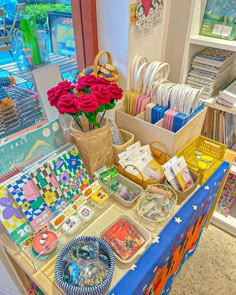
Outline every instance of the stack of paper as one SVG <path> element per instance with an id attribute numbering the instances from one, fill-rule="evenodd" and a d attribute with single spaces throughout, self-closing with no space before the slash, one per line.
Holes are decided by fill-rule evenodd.
<path id="1" fill-rule="evenodd" d="M 202 95 L 203 98 L 208 98 L 217 94 L 221 88 L 229 82 L 229 81 L 233 66 L 233 62 L 235 55 L 235 53 L 231 51 L 209 47 L 196 55 L 192 61 L 192 67 L 188 75 L 187 79 L 187 83 L 193 87 L 201 89 L 199 88 L 205 87 Z"/>
<path id="2" fill-rule="evenodd" d="M 216 102 L 220 104 L 224 105 L 228 107 L 236 107 L 236 79 L 235 79 L 232 81 L 227 85 L 224 88 L 223 87 L 219 93 L 219 95 L 216 99 Z"/>

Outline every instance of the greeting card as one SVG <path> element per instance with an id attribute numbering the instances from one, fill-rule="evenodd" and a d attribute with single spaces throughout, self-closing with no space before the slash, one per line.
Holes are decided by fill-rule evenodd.
<path id="1" fill-rule="evenodd" d="M 65 198 L 62 192 L 55 176 L 53 172 L 49 163 L 44 163 L 43 165 L 39 167 L 34 171 L 30 173 L 30 175 L 32 179 L 39 191 L 45 202 L 49 208 L 53 213 L 54 216 L 56 216 L 65 208 L 67 204 L 65 200 Z"/>
<path id="2" fill-rule="evenodd" d="M 74 147 L 64 152 L 59 156 L 51 161 L 53 171 L 56 177 L 61 188 L 65 195 L 67 200 L 73 200 L 77 199 L 81 196 L 81 192 L 91 184 L 91 180 L 90 179 L 83 163 L 80 155 L 75 147 Z"/>
<path id="3" fill-rule="evenodd" d="M 51 213 L 39 192 L 31 178 L 27 175 L 22 175 L 17 178 L 11 183 L 7 184 L 7 187 L 15 200 L 20 207 L 25 216 L 28 220 L 33 228 L 36 230 L 43 226 L 46 222 L 47 224 L 51 218 Z"/>
<path id="4" fill-rule="evenodd" d="M 18 205 L 14 200 L 10 194 L 8 189 L 4 186 L 0 186 L 0 220 L 2 224 L 11 237 L 15 242 L 19 240 L 19 239 L 23 237 L 32 230 L 30 225 L 26 218 L 25 218 Z"/>

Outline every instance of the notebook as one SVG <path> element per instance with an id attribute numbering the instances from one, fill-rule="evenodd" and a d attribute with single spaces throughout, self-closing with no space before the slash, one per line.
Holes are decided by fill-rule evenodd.
<path id="1" fill-rule="evenodd" d="M 61 188 L 65 195 L 67 201 L 72 201 L 77 199 L 81 196 L 81 192 L 91 184 L 91 180 L 90 179 L 83 163 L 80 155 L 76 147 L 73 147 L 62 153 L 57 157 L 50 162 L 51 166 L 59 184 Z"/>
<path id="2" fill-rule="evenodd" d="M 35 185 L 29 175 L 22 175 L 17 176 L 11 183 L 7 183 L 6 185 L 14 199 L 21 209 L 27 219 L 35 230 L 37 230 L 44 225 L 50 221 L 52 217 L 51 213 Z"/>
<path id="3" fill-rule="evenodd" d="M 8 233 L 12 239 L 12 240 L 16 242 L 23 238 L 32 231 L 30 224 L 25 217 L 21 211 L 18 205 L 14 200 L 9 191 L 5 186 L 0 185 L 0 220 L 3 226 Z"/>
<path id="4" fill-rule="evenodd" d="M 67 205 L 63 192 L 62 192 L 55 176 L 49 163 L 45 163 L 40 166 L 30 173 L 30 175 L 33 181 L 37 187 L 45 202 L 49 208 L 52 212 L 54 216 L 57 216 Z"/>

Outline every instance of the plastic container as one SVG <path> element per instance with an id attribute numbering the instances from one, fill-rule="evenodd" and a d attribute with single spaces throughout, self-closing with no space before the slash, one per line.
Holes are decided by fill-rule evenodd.
<path id="1" fill-rule="evenodd" d="M 194 139 L 187 145 L 182 148 L 176 155 L 178 157 L 184 156 L 185 160 L 187 164 L 188 168 L 195 172 L 199 175 L 199 185 L 203 185 L 208 179 L 217 169 L 223 161 L 227 146 L 226 145 L 205 137 L 200 135 Z M 202 169 L 197 165 L 198 161 L 197 157 L 201 154 L 207 156 L 214 158 L 209 163 L 209 167 L 206 169 Z"/>
<path id="2" fill-rule="evenodd" d="M 129 190 L 136 193 L 136 196 L 131 201 L 125 200 L 118 194 L 115 192 L 114 191 L 111 195 L 111 198 L 115 200 L 119 203 L 128 208 L 133 206 L 136 202 L 136 200 L 140 197 L 143 192 L 143 188 L 137 184 L 125 177 L 119 174 L 117 178 L 115 180 L 126 186 Z"/>
<path id="3" fill-rule="evenodd" d="M 114 250 L 114 254 L 117 260 L 123 263 L 127 264 L 137 260 L 138 257 L 141 256 L 151 242 L 151 235 L 149 231 L 143 226 L 131 218 L 125 215 L 120 215 L 120 216 L 102 231 L 100 235 L 102 237 L 114 224 L 118 222 L 118 220 L 123 219 L 132 225 L 139 233 L 145 241 L 144 244 L 128 259 L 126 260 L 122 259 Z"/>

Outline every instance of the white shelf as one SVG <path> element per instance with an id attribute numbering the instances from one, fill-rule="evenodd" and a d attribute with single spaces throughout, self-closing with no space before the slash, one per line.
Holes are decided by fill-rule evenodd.
<path id="1" fill-rule="evenodd" d="M 211 223 L 213 224 L 225 231 L 229 233 L 234 236 L 236 236 L 236 218 L 230 215 L 227 216 L 229 217 L 226 217 L 216 211 L 215 210 Z"/>
<path id="2" fill-rule="evenodd" d="M 219 110 L 236 115 L 236 108 L 232 108 L 224 106 L 220 104 L 216 103 L 214 98 L 210 98 L 208 99 L 202 99 L 202 100 L 205 104 L 207 106 L 211 108 L 213 108 Z"/>
<path id="3" fill-rule="evenodd" d="M 220 48 L 218 49 L 222 49 L 234 51 L 236 52 L 236 41 L 232 41 L 221 39 L 206 36 L 198 35 L 191 35 L 190 38 L 190 44 L 203 45 L 201 46 Z"/>

